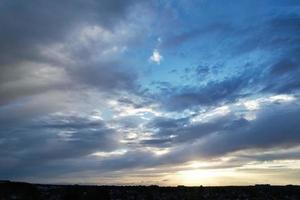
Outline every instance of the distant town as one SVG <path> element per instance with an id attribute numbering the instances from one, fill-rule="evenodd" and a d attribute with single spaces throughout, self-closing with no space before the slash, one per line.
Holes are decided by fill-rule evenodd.
<path id="1" fill-rule="evenodd" d="M 61 185 L 39 184 L 35 184 L 19 182 L 4 181 L 0 181 L 0 200 L 300 200 L 300 186 L 291 185 L 281 186 L 274 186 L 267 184 L 260 184 L 252 186 L 232 186 L 210 187 L 201 186 L 187 187 L 183 185 L 180 185 L 176 187 L 161 187 L 156 185 L 146 186 L 102 186 L 80 185 Z"/>

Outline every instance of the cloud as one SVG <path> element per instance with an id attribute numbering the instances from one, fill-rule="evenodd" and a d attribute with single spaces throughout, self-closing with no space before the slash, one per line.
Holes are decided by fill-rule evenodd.
<path id="1" fill-rule="evenodd" d="M 64 163 L 74 159 L 76 160 L 87 156 L 98 151 L 107 152 L 115 150 L 120 145 L 118 141 L 119 134 L 115 132 L 115 130 L 108 128 L 102 120 L 91 118 L 88 116 L 64 115 L 58 114 L 33 120 L 29 123 L 24 124 L 15 124 L 16 129 L 8 126 L 10 125 L 2 124 L 0 128 L 2 152 L 0 152 L 1 156 L 0 162 L 1 164 L 1 177 L 18 177 L 30 175 L 31 174 L 26 174 L 26 170 L 33 170 L 31 173 L 35 173 L 33 169 L 38 169 L 37 173 L 43 173 L 44 170 L 51 170 L 42 166 L 49 165 L 53 165 L 60 162 Z"/>
<path id="2" fill-rule="evenodd" d="M 78 0 L 74 2 L 69 1 L 63 2 L 58 1 L 42 2 L 33 0 L 28 2 L 7 1 L 3 1 L 0 6 L 1 12 L 2 13 L 1 22 L 2 28 L 0 33 L 1 43 L 1 47 L 5 53 L 1 55 L 1 62 L 7 64 L 11 62 L 15 62 L 25 58 L 36 58 L 35 55 L 39 55 L 37 46 L 47 44 L 64 40 L 70 33 L 70 31 L 75 31 L 77 28 L 82 27 L 83 23 L 98 24 L 107 28 L 112 28 L 125 16 L 128 9 L 132 7 L 135 3 L 134 1 L 129 1 L 125 3 L 117 0 L 96 2 L 94 1 L 84 1 Z"/>
<path id="3" fill-rule="evenodd" d="M 2 27 L 0 33 L 0 51 L 4 53 L 0 55 L 0 66 L 1 70 L 0 81 L 0 104 L 4 105 L 28 96 L 40 94 L 47 91 L 60 90 L 67 88 L 70 90 L 76 90 L 83 85 L 94 86 L 102 91 L 109 90 L 125 90 L 133 88 L 135 77 L 134 72 L 130 70 L 126 67 L 128 63 L 120 62 L 120 56 L 127 43 L 134 34 L 134 30 L 129 32 L 130 27 L 121 25 L 126 20 L 129 10 L 133 9 L 138 3 L 133 1 L 129 1 L 125 3 L 121 1 L 103 1 L 99 2 L 91 1 L 84 2 L 80 0 L 73 2 L 66 1 L 66 2 L 53 1 L 49 2 L 41 2 L 33 0 L 25 3 L 13 1 L 5 1 L 1 3 L 0 8 L 2 15 L 0 22 Z"/>
<path id="4" fill-rule="evenodd" d="M 176 148 L 168 154 L 165 155 L 165 159 L 171 160 L 177 162 L 183 162 L 192 159 L 203 159 L 216 158 L 224 156 L 234 152 L 252 149 L 262 150 L 265 149 L 276 149 L 296 147 L 300 145 L 299 131 L 300 127 L 296 124 L 300 114 L 298 105 L 292 104 L 287 105 L 285 104 L 280 105 L 272 104 L 258 112 L 255 119 L 250 121 L 243 118 L 235 117 L 227 115 L 218 119 L 215 124 L 212 124 L 211 128 L 207 130 L 207 123 L 199 123 L 192 128 L 194 126 L 188 126 L 182 130 L 174 130 L 175 142 L 177 137 L 183 142 L 187 143 Z M 180 134 L 185 131 L 185 134 Z"/>
<path id="5" fill-rule="evenodd" d="M 246 89 L 249 87 L 251 87 L 252 77 L 249 72 L 248 73 L 220 81 L 216 82 L 214 81 L 210 82 L 203 86 L 193 87 L 184 87 L 170 88 L 169 93 L 160 95 L 163 96 L 162 102 L 163 108 L 170 110 L 177 110 L 192 109 L 196 106 L 206 106 L 217 105 L 221 103 L 231 102 L 247 94 Z"/>
<path id="6" fill-rule="evenodd" d="M 93 180 L 106 175 L 112 180 L 129 174 L 135 177 L 149 174 L 149 168 L 155 168 L 158 177 L 170 170 L 173 174 L 192 161 L 209 162 L 211 168 L 231 168 L 242 167 L 248 163 L 278 160 L 299 159 L 297 148 L 300 144 L 298 120 L 300 116 L 299 101 L 300 78 L 299 57 L 299 3 L 266 1 L 258 3 L 242 2 L 220 6 L 214 1 L 189 2 L 185 1 L 172 2 L 107 0 L 45 1 L 32 0 L 24 2 L 5 0 L 0 3 L 0 147 L 0 178 L 11 179 L 37 180 L 41 178 L 56 180 L 63 177 L 71 181 L 73 175 L 92 177 Z M 164 61 L 164 69 L 154 69 L 145 62 L 145 50 L 151 48 L 154 40 L 156 45 L 147 61 L 158 64 Z"/>
<path id="7" fill-rule="evenodd" d="M 208 68 L 197 68 L 202 70 L 196 71 L 202 80 L 193 80 L 195 84 L 181 84 L 170 87 L 166 92 L 162 91 L 158 96 L 163 96 L 164 107 L 170 110 L 191 108 L 196 105 L 200 106 L 204 106 L 223 103 L 225 101 L 233 101 L 247 93 L 247 95 L 276 93 L 278 94 L 293 93 L 299 90 L 299 57 L 299 25 L 299 14 L 287 8 L 294 5 L 287 1 L 285 11 L 277 15 L 272 15 L 272 12 L 268 10 L 262 11 L 258 9 L 254 9 L 255 16 L 240 12 L 248 7 L 257 7 L 249 2 L 245 2 L 235 5 L 226 5 L 226 9 L 221 9 L 223 16 L 222 18 L 215 16 L 212 11 L 216 6 L 214 2 L 210 3 L 205 2 L 206 7 L 201 7 L 203 12 L 207 14 L 198 16 L 199 8 L 195 9 L 189 6 L 189 11 L 193 16 L 197 16 L 202 23 L 184 28 L 177 31 L 168 32 L 162 48 L 166 51 L 170 51 L 177 56 L 185 54 L 185 58 L 193 60 L 196 64 L 204 60 L 209 63 Z M 233 82 L 233 79 L 237 80 L 236 86 L 241 85 L 238 83 L 245 83 L 237 90 L 226 89 L 229 82 Z M 190 74 L 184 75 L 180 73 L 182 77 L 182 83 L 188 82 L 191 78 Z M 273 7 L 277 10 L 283 6 L 278 3 Z M 222 65 L 217 67 L 217 72 L 208 69 L 212 69 L 214 65 Z M 182 20 L 178 20 L 175 16 L 173 20 L 180 24 Z M 247 23 L 248 18 L 251 18 L 251 23 Z M 217 94 L 223 91 L 224 96 Z M 240 19 L 235 19 L 238 14 Z M 175 12 L 183 12 L 175 9 Z M 217 88 L 218 85 L 224 88 Z M 165 95 L 170 98 L 165 99 Z M 216 88 L 212 89 L 215 84 Z M 192 20 L 187 17 L 187 20 Z"/>
<path id="8" fill-rule="evenodd" d="M 161 55 L 157 49 L 154 49 L 152 54 L 149 59 L 149 60 L 158 64 L 161 64 L 159 63 L 163 60 L 163 56 L 161 56 Z"/>

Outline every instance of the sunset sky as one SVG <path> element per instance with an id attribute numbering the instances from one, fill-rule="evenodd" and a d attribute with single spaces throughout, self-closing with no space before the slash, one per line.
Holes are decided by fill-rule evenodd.
<path id="1" fill-rule="evenodd" d="M 300 184 L 300 1 L 294 0 L 176 0 L 139 0 L 0 0 L 0 179 L 43 183 L 175 185 L 245 185 L 262 183 L 277 184 Z"/>

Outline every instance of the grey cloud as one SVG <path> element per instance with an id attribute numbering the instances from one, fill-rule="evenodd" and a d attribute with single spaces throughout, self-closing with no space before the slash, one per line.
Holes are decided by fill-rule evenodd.
<path id="1" fill-rule="evenodd" d="M 92 153 L 99 151 L 110 152 L 120 147 L 119 138 L 121 134 L 117 131 L 107 127 L 104 121 L 91 119 L 87 116 L 57 115 L 50 114 L 59 111 L 63 113 L 67 110 L 71 112 L 79 109 L 72 107 L 73 93 L 84 100 L 86 93 L 82 92 L 97 88 L 97 92 L 109 92 L 109 95 L 114 96 L 116 91 L 123 90 L 133 90 L 136 76 L 121 59 L 111 56 L 96 60 L 94 58 L 96 53 L 101 54 L 106 48 L 111 47 L 110 41 L 89 41 L 85 44 L 81 44 L 80 31 L 87 26 L 97 26 L 104 30 L 109 36 L 119 32 L 119 25 L 127 19 L 128 11 L 142 1 L 70 1 L 33 1 L 24 2 L 14 1 L 1 1 L 0 6 L 0 22 L 1 26 L 0 35 L 0 66 L 1 70 L 0 77 L 0 144 L 1 148 L 0 155 L 0 178 L 6 179 L 44 175 L 49 176 L 69 171 L 82 170 L 82 161 Z M 89 165 L 97 165 L 96 162 Z"/>
<path id="2" fill-rule="evenodd" d="M 101 91 L 118 89 L 119 90 L 132 90 L 136 87 L 134 81 L 136 78 L 136 74 L 128 69 L 120 63 L 116 62 L 112 62 L 108 63 L 96 63 L 89 65 L 81 66 L 75 69 L 71 69 L 70 73 L 75 81 L 78 80 L 77 82 L 85 84 L 88 86 L 93 86 Z M 109 91 L 112 92 L 114 91 Z"/>
<path id="3" fill-rule="evenodd" d="M 34 95 L 50 90 L 71 89 L 78 89 L 78 85 L 85 84 L 98 88 L 102 91 L 118 88 L 123 89 L 133 88 L 135 77 L 134 73 L 124 66 L 126 63 L 114 60 L 103 62 L 92 62 L 90 58 L 91 51 L 72 44 L 78 42 L 79 38 L 74 38 L 78 41 L 71 41 L 74 32 L 78 32 L 83 26 L 100 26 L 109 32 L 113 32 L 115 28 L 120 22 L 125 20 L 129 10 L 141 2 L 133 1 L 96 1 L 92 0 L 84 1 L 79 0 L 73 1 L 37 1 L 33 0 L 24 2 L 14 1 L 2 1 L 0 5 L 0 22 L 1 26 L 0 35 L 0 66 L 1 70 L 0 79 L 0 92 L 1 96 L 0 101 L 0 105 L 6 104 L 23 97 Z M 71 55 L 72 63 L 61 62 L 57 54 L 54 58 L 50 58 L 49 55 L 42 52 L 43 48 L 48 48 L 60 44 L 67 45 L 57 53 L 62 55 L 67 52 Z M 62 74 L 45 73 L 50 70 L 55 70 L 64 75 L 57 81 L 55 77 Z M 82 51 L 78 56 L 78 50 Z M 87 52 L 85 56 L 82 52 Z M 47 78 L 42 76 L 47 74 Z"/>
<path id="4" fill-rule="evenodd" d="M 186 69 L 186 74 L 204 77 L 208 73 L 203 82 L 189 86 L 173 86 L 168 82 L 153 82 L 160 94 L 152 95 L 138 91 L 136 69 L 126 58 L 101 54 L 118 42 L 122 46 L 128 44 L 119 33 L 119 25 L 123 23 L 132 28 L 126 21 L 132 10 L 140 1 L 105 0 L 101 1 L 90 0 L 60 1 L 13 1 L 5 0 L 0 2 L 0 72 L 0 178 L 10 178 L 48 176 L 58 176 L 66 173 L 92 171 L 101 173 L 181 163 L 195 159 L 214 159 L 237 151 L 286 148 L 296 147 L 300 144 L 299 124 L 300 112 L 297 103 L 290 105 L 277 103 L 259 112 L 256 119 L 251 121 L 233 113 L 205 122 L 191 123 L 192 115 L 185 118 L 169 118 L 157 117 L 144 126 L 147 120 L 139 116 L 118 117 L 108 122 L 121 127 L 119 131 L 108 128 L 104 120 L 92 120 L 87 116 L 47 115 L 55 111 L 73 110 L 70 91 L 77 93 L 85 104 L 89 104 L 85 91 L 95 90 L 99 93 L 107 93 L 108 99 L 100 97 L 97 103 L 112 98 L 122 105 L 138 108 L 151 104 L 160 104 L 158 111 L 174 111 L 178 114 L 185 109 L 197 111 L 198 107 L 211 108 L 215 106 L 233 102 L 243 97 L 252 95 L 297 93 L 300 86 L 299 56 L 300 52 L 299 43 L 300 39 L 299 14 L 285 14 L 273 15 L 266 11 L 263 16 L 256 12 L 238 18 L 236 13 L 244 11 L 236 8 L 222 9 L 224 20 L 207 13 L 208 23 L 202 23 L 200 16 L 199 21 L 192 21 L 193 27 L 189 30 L 182 26 L 183 33 L 167 26 L 161 27 L 172 34 L 162 34 L 162 43 L 157 45 L 164 50 L 168 59 L 168 50 L 187 45 L 187 52 L 181 52 L 188 58 L 189 53 L 212 52 L 213 56 L 209 59 L 224 61 L 222 78 L 217 81 L 210 80 L 210 76 L 214 74 L 212 65 L 198 65 L 194 71 Z M 75 35 L 86 27 L 101 27 L 100 35 L 107 33 L 114 35 L 112 43 L 92 38 L 84 44 L 80 43 L 80 35 Z M 298 152 L 265 154 L 260 157 L 240 156 L 240 159 L 259 160 L 290 159 L 299 159 Z M 122 145 L 120 134 L 132 131 L 153 131 L 152 138 L 132 141 Z M 97 151 L 111 152 L 120 148 L 128 148 L 126 153 L 103 158 L 88 156 Z M 261 59 L 255 56 L 257 51 L 273 58 L 262 63 L 254 62 L 247 66 L 239 61 L 246 59 Z M 143 99 L 140 103 L 125 97 L 119 99 L 120 90 L 138 95 Z M 145 148 L 168 148 L 171 152 L 161 155 L 157 155 L 150 151 L 140 149 Z M 238 61 L 227 75 L 226 60 Z M 192 61 L 196 66 L 202 58 L 192 54 Z M 58 97 L 56 91 L 70 97 L 65 99 Z M 238 160 L 226 166 L 235 166 L 244 162 Z M 38 94 L 44 94 L 43 101 L 37 101 Z M 156 37 L 157 31 L 153 30 L 150 37 Z M 64 108 L 53 106 L 62 103 Z M 214 5 L 207 10 L 215 9 Z M 51 47 L 55 53 L 51 55 Z"/>
<path id="5" fill-rule="evenodd" d="M 82 117 L 76 116 L 58 116 L 56 117 L 48 117 L 40 119 L 40 123 L 36 122 L 34 123 L 37 123 L 31 127 L 34 128 L 40 128 L 45 129 L 43 128 L 56 129 L 69 129 L 74 130 L 72 129 L 79 130 L 89 128 L 100 128 L 105 126 L 104 122 L 101 120 L 90 120 Z"/>
<path id="6" fill-rule="evenodd" d="M 236 162 L 240 165 L 249 161 L 257 159 L 257 161 L 283 159 L 299 159 L 298 152 L 289 151 L 287 152 L 277 152 L 277 149 L 297 147 L 300 145 L 300 140 L 299 133 L 300 129 L 299 122 L 300 112 L 299 105 L 293 103 L 288 105 L 280 104 L 273 104 L 268 106 L 257 113 L 256 119 L 249 121 L 241 117 L 230 114 L 205 123 L 201 122 L 194 124 L 187 123 L 185 126 L 176 126 L 176 120 L 173 120 L 174 128 L 170 128 L 164 125 L 159 126 L 159 123 L 155 123 L 158 130 L 154 135 L 152 139 L 144 140 L 140 141 L 142 145 L 163 148 L 167 147 L 172 148 L 170 152 L 152 160 L 151 165 L 172 164 L 186 162 L 190 160 L 205 159 L 205 160 L 214 159 L 239 151 L 254 150 L 259 153 L 265 150 L 273 150 L 273 154 L 263 153 L 260 155 L 251 156 L 253 153 L 235 154 L 237 158 Z M 176 136 L 169 139 L 170 135 Z M 167 120 L 172 121 L 172 119 Z"/>
<path id="7" fill-rule="evenodd" d="M 139 143 L 144 146 L 148 146 L 163 147 L 168 147 L 173 145 L 171 144 L 175 144 L 174 143 L 173 139 L 169 138 L 153 138 L 149 139 L 145 139 L 140 141 Z"/>
<path id="8" fill-rule="evenodd" d="M 100 120 L 94 120 L 78 116 L 54 116 L 36 120 L 24 126 L 19 125 L 14 128 L 7 129 L 5 124 L 1 124 L 1 157 L 0 161 L 1 165 L 1 177 L 20 175 L 22 176 L 27 174 L 19 168 L 24 168 L 24 171 L 38 168 L 48 164 L 54 166 L 60 162 L 66 162 L 71 159 L 76 160 L 98 151 L 105 151 L 107 152 L 115 150 L 120 145 L 118 141 L 119 135 L 115 130 L 106 127 L 105 123 Z M 39 169 L 43 171 L 48 169 Z"/>
<path id="9" fill-rule="evenodd" d="M 161 147 L 171 147 L 170 152 L 161 156 L 157 156 L 152 152 L 133 149 L 122 155 L 115 156 L 101 160 L 97 159 L 92 160 L 87 158 L 82 158 L 85 164 L 79 164 L 79 160 L 70 161 L 63 159 L 60 164 L 54 167 L 58 168 L 56 172 L 63 173 L 67 167 L 69 172 L 92 170 L 103 173 L 107 170 L 112 171 L 116 171 L 128 169 L 142 168 L 183 163 L 191 160 L 200 159 L 211 160 L 230 153 L 242 150 L 256 149 L 258 153 L 262 149 L 277 149 L 283 147 L 296 147 L 300 144 L 298 120 L 300 114 L 298 106 L 294 104 L 286 105 L 274 104 L 259 112 L 256 119 L 252 121 L 230 115 L 225 116 L 208 123 L 199 123 L 195 125 L 187 124 L 185 127 L 177 126 L 173 132 L 176 136 L 173 140 L 166 139 L 164 135 L 159 135 L 151 140 L 144 140 L 140 141 L 142 146 Z M 217 168 L 240 166 L 252 159 L 246 155 L 238 155 L 237 159 L 231 162 L 220 164 Z M 264 154 L 261 158 L 257 157 L 258 160 L 273 159 L 291 158 L 298 159 L 293 153 L 279 155 L 272 155 Z M 162 130 L 170 127 L 171 122 L 166 124 L 162 123 L 152 123 L 151 126 L 155 125 Z M 171 121 L 171 119 L 158 119 L 155 121 Z"/>
<path id="10" fill-rule="evenodd" d="M 121 156 L 119 156 L 107 159 L 103 161 L 102 162 L 100 166 L 105 169 L 110 170 L 117 170 L 134 168 L 147 167 L 145 166 L 153 165 L 153 160 L 155 159 L 152 153 L 150 152 L 139 150 L 132 150 Z"/>
<path id="11" fill-rule="evenodd" d="M 148 124 L 148 126 L 155 130 L 156 129 L 158 130 L 154 132 L 154 139 L 143 140 L 142 143 L 145 145 L 160 147 L 161 146 L 167 146 L 172 147 L 184 143 L 201 139 L 204 139 L 208 136 L 215 133 L 229 132 L 234 130 L 243 128 L 247 126 L 248 122 L 247 120 L 235 116 L 231 113 L 223 117 L 219 117 L 210 121 L 206 122 L 191 123 L 189 118 L 176 119 L 168 118 L 157 118 Z"/>
<path id="12" fill-rule="evenodd" d="M 179 110 L 190 109 L 194 107 L 199 105 L 206 106 L 216 105 L 220 103 L 232 102 L 236 99 L 247 95 L 246 89 L 252 85 L 253 79 L 249 74 L 242 75 L 234 77 L 218 82 L 210 82 L 203 86 L 191 88 L 182 88 L 177 92 L 173 90 L 170 90 L 170 94 L 166 97 L 164 97 L 163 104 L 164 108 L 171 110 Z"/>
<path id="13" fill-rule="evenodd" d="M 190 141 L 194 141 L 193 145 L 184 146 L 169 155 L 171 157 L 190 157 L 205 158 L 222 156 L 236 151 L 248 149 L 262 149 L 286 147 L 287 148 L 297 146 L 300 144 L 300 140 L 299 133 L 300 129 L 298 121 L 300 115 L 299 106 L 295 105 L 286 106 L 282 105 L 273 105 L 273 106 L 260 112 L 255 120 L 248 122 L 228 130 L 222 128 L 207 136 L 197 141 L 197 137 L 193 137 Z"/>
<path id="14" fill-rule="evenodd" d="M 175 119 L 163 117 L 157 117 L 148 124 L 148 127 L 153 128 L 166 129 L 170 129 L 174 128 L 175 129 L 183 126 L 188 123 L 188 118 L 183 118 Z"/>
<path id="15" fill-rule="evenodd" d="M 246 159 L 252 161 L 254 160 L 259 161 L 264 161 L 283 160 L 300 160 L 300 156 L 299 149 L 298 150 L 296 146 L 296 149 L 292 148 L 285 151 L 281 151 L 276 148 L 273 149 L 273 151 L 265 153 L 264 152 L 260 152 L 244 154 L 239 155 L 239 156 L 237 159 L 237 160 L 242 159 L 240 160 Z"/>
<path id="16" fill-rule="evenodd" d="M 0 34 L 1 52 L 5 53 L 1 55 L 1 63 L 7 63 L 13 61 L 20 60 L 20 58 L 33 59 L 35 60 L 35 56 L 39 55 L 35 48 L 36 46 L 55 41 L 56 42 L 67 37 L 66 33 L 85 23 L 99 24 L 111 27 L 115 25 L 117 21 L 123 18 L 126 13 L 126 10 L 134 4 L 134 1 L 126 1 L 126 2 L 117 0 L 109 1 L 95 1 L 91 0 L 85 1 L 78 0 L 74 1 L 50 1 L 37 1 L 33 0 L 31 1 L 22 2 L 16 1 L 2 1 L 0 6 L 1 12 L 1 28 Z"/>
<path id="17" fill-rule="evenodd" d="M 94 173 L 98 175 L 103 174 L 120 171 L 130 170 L 144 167 L 153 166 L 156 164 L 155 160 L 157 160 L 154 155 L 149 152 L 138 150 L 132 150 L 123 155 L 108 157 L 104 159 L 95 157 L 82 157 L 79 159 L 64 159 L 57 162 L 43 162 L 39 164 L 31 166 L 24 165 L 24 168 L 18 170 L 14 168 L 9 170 L 2 170 L 2 175 L 0 172 L 1 177 L 8 177 L 16 179 L 32 177 L 37 177 L 37 179 L 47 177 L 56 176 L 65 176 L 69 174 L 79 173 L 89 172 L 89 174 Z M 48 170 L 46 174 L 44 170 Z"/>

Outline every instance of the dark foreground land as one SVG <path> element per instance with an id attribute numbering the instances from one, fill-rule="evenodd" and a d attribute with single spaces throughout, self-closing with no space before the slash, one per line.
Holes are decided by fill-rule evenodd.
<path id="1" fill-rule="evenodd" d="M 185 187 L 181 186 L 177 187 L 140 186 L 91 186 L 69 185 L 47 185 L 0 181 L 0 200 L 118 200 L 197 200 L 275 200 L 300 200 L 300 186 L 271 186 L 267 185 L 249 186 L 212 187 Z"/>

